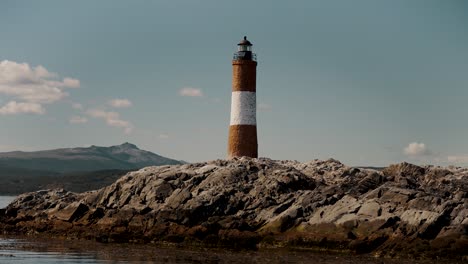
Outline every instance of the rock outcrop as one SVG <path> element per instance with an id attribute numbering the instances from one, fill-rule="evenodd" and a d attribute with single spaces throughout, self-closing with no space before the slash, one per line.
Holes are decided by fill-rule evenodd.
<path id="1" fill-rule="evenodd" d="M 444 257 L 464 259 L 468 254 L 468 169 L 451 167 L 445 168 L 430 166 L 422 167 L 405 163 L 390 166 L 381 171 L 348 167 L 335 160 L 320 161 L 316 160 L 306 163 L 260 159 L 241 158 L 230 160 L 219 160 L 203 163 L 169 166 L 149 167 L 129 173 L 113 184 L 100 190 L 83 193 L 73 193 L 62 190 L 47 190 L 21 195 L 0 214 L 0 228 L 5 233 L 41 234 L 71 238 L 80 238 L 120 242 L 153 242 L 164 241 L 188 244 L 201 244 L 213 246 L 229 246 L 246 248 L 283 246 L 347 250 L 358 253 L 371 253 L 375 255 L 431 258 Z"/>

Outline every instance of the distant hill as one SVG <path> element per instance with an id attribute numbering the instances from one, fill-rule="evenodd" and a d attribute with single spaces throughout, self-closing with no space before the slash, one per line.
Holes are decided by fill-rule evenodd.
<path id="1" fill-rule="evenodd" d="M 0 153 L 0 195 L 12 195 L 49 188 L 64 188 L 71 191 L 80 192 L 102 188 L 112 183 L 127 172 L 150 166 L 185 164 L 186 162 L 164 157 L 148 151 L 142 150 L 130 143 L 125 143 L 120 145 L 108 147 L 93 146 L 85 148 L 69 148 L 29 152 L 16 151 L 12 152 Z"/>
<path id="2" fill-rule="evenodd" d="M 31 171 L 43 171 L 63 173 L 78 172 L 86 172 L 115 169 L 120 170 L 132 170 L 154 165 L 171 165 L 182 164 L 183 162 L 161 156 L 151 152 L 139 149 L 137 146 L 129 143 L 125 143 L 117 146 L 105 147 L 93 146 L 85 148 L 68 148 L 30 152 L 15 151 L 13 152 L 0 153 L 0 170 L 3 168 L 11 170 L 13 169 Z"/>

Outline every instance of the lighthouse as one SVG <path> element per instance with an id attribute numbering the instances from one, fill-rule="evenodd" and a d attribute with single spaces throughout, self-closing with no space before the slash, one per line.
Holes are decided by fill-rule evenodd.
<path id="1" fill-rule="evenodd" d="M 245 37 L 238 45 L 238 50 L 234 54 L 232 62 L 232 68 L 233 72 L 232 81 L 231 111 L 228 144 L 228 158 L 245 156 L 254 158 L 258 158 L 257 128 L 256 130 L 256 69 L 257 65 L 256 56 L 252 51 L 252 43 Z"/>

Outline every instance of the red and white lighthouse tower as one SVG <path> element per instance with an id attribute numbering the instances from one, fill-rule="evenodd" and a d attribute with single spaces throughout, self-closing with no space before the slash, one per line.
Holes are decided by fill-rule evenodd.
<path id="1" fill-rule="evenodd" d="M 232 62 L 233 70 L 231 108 L 228 148 L 228 158 L 246 156 L 254 158 L 258 158 L 257 128 L 256 130 L 256 67 L 257 65 L 256 56 L 252 51 L 252 43 L 245 37 L 238 45 L 238 50 L 234 55 Z"/>

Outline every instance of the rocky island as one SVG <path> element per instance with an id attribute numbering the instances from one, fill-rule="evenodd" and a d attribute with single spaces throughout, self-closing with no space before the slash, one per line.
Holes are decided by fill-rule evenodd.
<path id="1" fill-rule="evenodd" d="M 111 185 L 98 190 L 82 193 L 74 193 L 63 190 L 46 190 L 23 194 L 0 213 L 0 230 L 5 234 L 22 234 L 61 237 L 69 239 L 89 239 L 106 242 L 176 243 L 183 245 L 220 246 L 240 248 L 285 247 L 363 253 L 386 257 L 439 258 L 468 259 L 468 168 L 450 167 L 418 166 L 406 163 L 392 165 L 382 170 L 348 167 L 333 159 L 324 161 L 316 160 L 304 163 L 293 161 L 278 161 L 267 159 L 253 159 L 243 157 L 230 160 L 218 160 L 202 163 L 148 167 L 127 174 Z"/>

